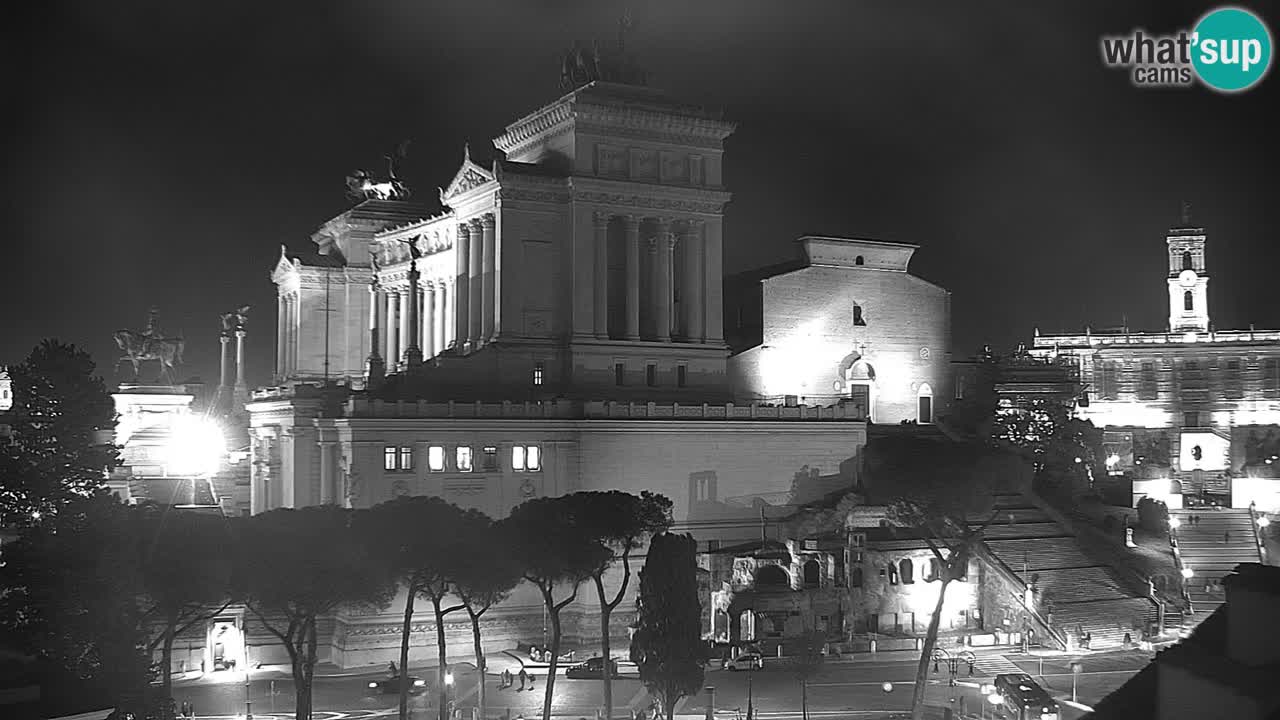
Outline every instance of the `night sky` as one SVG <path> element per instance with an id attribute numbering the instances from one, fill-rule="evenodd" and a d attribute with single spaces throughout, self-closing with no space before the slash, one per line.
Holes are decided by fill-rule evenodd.
<path id="1" fill-rule="evenodd" d="M 346 208 L 344 176 L 357 167 L 383 171 L 382 155 L 412 138 L 406 173 L 420 197 L 433 202 L 460 163 L 464 140 L 486 164 L 504 125 L 558 97 L 559 59 L 572 42 L 614 44 L 618 17 L 630 6 L 635 30 L 628 43 L 659 86 L 678 98 L 720 107 L 740 127 L 726 144 L 725 183 L 735 196 L 725 215 L 726 270 L 735 271 L 792 258 L 795 238 L 808 232 L 919 243 L 912 270 L 952 291 L 955 356 L 1029 340 L 1034 327 L 1052 331 L 1119 325 L 1163 330 L 1166 316 L 1164 230 L 1177 221 L 1184 198 L 1209 233 L 1210 307 L 1217 327 L 1280 327 L 1280 305 L 1272 292 L 1280 201 L 1269 138 L 1276 130 L 1277 72 L 1247 93 L 1225 97 L 1202 88 L 1141 90 L 1100 61 L 1099 36 L 1187 29 L 1212 5 L 1199 3 L 891 2 L 743 0 L 616 1 L 192 2 L 120 0 L 25 4 L 26 20 L 8 19 L 4 36 L 8 118 L 4 168 L 8 213 L 0 294 L 0 364 L 18 362 L 44 336 L 89 348 L 109 382 L 114 382 L 112 330 L 143 327 L 148 306 L 159 305 L 163 330 L 187 338 L 187 373 L 216 383 L 218 312 L 251 303 L 249 380 L 264 385 L 273 366 L 275 298 L 269 275 L 282 243 L 302 252 L 314 227 Z M 1244 2 L 1264 17 L 1276 35 L 1280 13 Z"/>

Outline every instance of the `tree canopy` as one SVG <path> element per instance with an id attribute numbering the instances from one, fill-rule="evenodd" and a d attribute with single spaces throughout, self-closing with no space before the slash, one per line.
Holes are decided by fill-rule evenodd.
<path id="1" fill-rule="evenodd" d="M 10 443 L 0 444 L 0 524 L 28 525 L 52 514 L 76 498 L 88 498 L 104 486 L 104 473 L 118 463 L 116 450 L 107 437 L 114 428 L 116 415 L 113 401 L 102 379 L 93 374 L 96 367 L 88 353 L 73 346 L 46 339 L 21 363 L 9 368 L 14 394 L 11 416 L 12 435 Z"/>
<path id="2" fill-rule="evenodd" d="M 662 533 L 653 537 L 641 575 L 638 602 L 638 625 L 631 643 L 630 656 L 638 667 L 641 681 L 651 692 L 662 699 L 665 718 L 672 718 L 675 704 L 683 697 L 696 694 L 702 689 L 708 650 L 701 638 L 702 621 L 697 578 L 696 543 L 691 536 Z"/>

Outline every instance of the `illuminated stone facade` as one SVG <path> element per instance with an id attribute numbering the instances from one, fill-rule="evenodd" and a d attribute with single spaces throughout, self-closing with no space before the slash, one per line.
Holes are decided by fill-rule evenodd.
<path id="1" fill-rule="evenodd" d="M 1066 335 L 1036 334 L 1032 354 L 1076 363 L 1089 400 L 1077 412 L 1104 430 L 1111 471 L 1134 475 L 1134 501 L 1148 495 L 1173 503 L 1209 501 L 1245 508 L 1252 502 L 1269 511 L 1280 510 L 1280 481 L 1276 480 L 1273 461 L 1280 457 L 1280 331 L 1213 329 L 1207 298 L 1206 232 L 1201 227 L 1175 227 L 1167 234 L 1169 326 L 1166 332 L 1113 331 Z"/>
<path id="2" fill-rule="evenodd" d="M 401 495 L 434 495 L 499 518 L 527 499 L 588 490 L 657 491 L 673 499 L 676 528 L 705 542 L 740 542 L 754 535 L 759 506 L 788 507 L 854 484 L 866 433 L 865 411 L 857 405 L 736 403 L 726 369 L 722 298 L 722 211 L 729 198 L 721 178 L 722 142 L 734 129 L 716 113 L 674 102 L 655 90 L 594 82 L 515 122 L 493 143 L 506 157 L 482 166 L 467 151 L 435 214 L 405 199 L 367 199 L 325 224 L 313 237 L 315 254 L 282 256 L 273 275 L 279 295 L 277 384 L 254 392 L 249 404 L 252 512 L 330 503 L 362 509 Z M 338 614 L 322 629 L 322 656 L 345 666 L 385 662 L 398 652 L 400 620 L 395 607 L 367 615 Z M 523 587 L 485 618 L 496 627 L 492 642 L 543 641 L 541 598 Z M 565 637 L 593 637 L 599 633 L 598 609 L 581 600 L 566 610 Z M 470 628 L 458 621 L 446 630 L 451 652 L 470 653 Z M 283 649 L 251 637 L 265 663 L 283 658 Z M 625 639 L 628 616 L 616 613 L 612 634 Z M 423 633 L 434 633 L 423 615 Z"/>
<path id="3" fill-rule="evenodd" d="M 728 364 L 735 398 L 741 401 L 812 404 L 851 403 L 869 409 L 869 419 L 876 423 L 931 422 L 948 407 L 951 397 L 950 292 L 911 274 L 908 265 L 918 246 L 880 241 L 812 236 L 802 238 L 803 260 L 734 276 L 725 281 L 732 354 Z"/>

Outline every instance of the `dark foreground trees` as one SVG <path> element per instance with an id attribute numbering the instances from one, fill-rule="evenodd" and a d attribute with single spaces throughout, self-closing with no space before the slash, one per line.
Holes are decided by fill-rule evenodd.
<path id="1" fill-rule="evenodd" d="M 611 658 L 610 617 L 625 596 L 631 577 L 630 556 L 653 535 L 667 530 L 672 524 L 672 501 L 664 496 L 645 490 L 638 496 L 619 491 L 576 493 L 570 496 L 577 506 L 574 512 L 587 536 L 608 551 L 600 556 L 600 564 L 591 569 L 591 577 L 595 585 L 600 606 L 601 656 L 606 659 Z M 603 705 L 607 717 L 612 717 L 613 705 L 612 684 L 613 672 L 611 663 L 602 663 Z M 606 591 L 604 577 L 617 563 L 621 563 L 622 579 L 611 598 Z"/>
<path id="2" fill-rule="evenodd" d="M 650 692 L 661 700 L 665 718 L 672 718 L 675 705 L 683 697 L 695 694 L 702 688 L 708 649 L 701 639 L 701 609 L 697 588 L 696 543 L 690 535 L 674 535 L 663 533 L 653 537 L 649 547 L 644 568 L 640 571 L 639 613 L 638 626 L 632 639 L 630 655 L 638 667 L 641 681 Z"/>
<path id="3" fill-rule="evenodd" d="M 296 720 L 311 720 L 312 685 L 317 657 L 317 619 L 344 605 L 387 607 L 395 586 L 378 561 L 373 558 L 353 527 L 353 511 L 329 505 L 296 509 L 277 509 L 245 519 L 240 531 L 237 585 L 248 607 L 266 629 L 282 642 L 290 659 L 296 694 Z"/>
<path id="4" fill-rule="evenodd" d="M 115 426 L 114 403 L 101 378 L 94 375 L 95 365 L 86 352 L 54 340 L 45 340 L 31 352 L 25 361 L 9 369 L 14 392 L 11 414 L 12 442 L 0 443 L 0 525 L 26 527 L 54 514 L 71 501 L 91 496 L 104 486 L 104 471 L 116 466 L 116 449 L 106 436 Z"/>
<path id="5" fill-rule="evenodd" d="M 561 611 L 576 599 L 580 586 L 609 555 L 609 550 L 592 536 L 577 512 L 579 505 L 570 495 L 553 498 L 536 498 L 515 508 L 510 515 L 499 523 L 525 579 L 539 589 L 551 628 L 551 656 L 544 689 L 543 720 L 550 720 L 552 703 L 562 635 Z M 558 600 L 555 595 L 558 588 L 569 588 L 568 594 Z"/>
<path id="6" fill-rule="evenodd" d="M 0 576 L 0 627 L 8 644 L 35 656 L 42 689 L 42 713 L 49 717 L 118 705 L 139 715 L 155 706 L 148 692 L 151 674 L 147 629 L 138 600 L 145 595 L 138 561 L 139 538 L 130 509 L 104 493 L 89 498 L 67 499 L 56 515 L 27 530 L 18 541 L 5 544 Z"/>
<path id="7" fill-rule="evenodd" d="M 480 625 L 481 617 L 491 608 L 506 599 L 522 578 L 521 569 L 513 557 L 508 543 L 500 531 L 500 527 L 487 517 L 482 516 L 464 524 L 462 534 L 468 546 L 467 557 L 469 561 L 459 568 L 454 578 L 455 590 L 467 613 L 472 626 L 474 655 L 479 677 L 477 702 L 479 717 L 484 719 L 487 705 L 486 668 Z"/>

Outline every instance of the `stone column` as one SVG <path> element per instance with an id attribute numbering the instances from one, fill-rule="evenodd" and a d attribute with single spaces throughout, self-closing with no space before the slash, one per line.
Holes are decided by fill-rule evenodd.
<path id="1" fill-rule="evenodd" d="M 321 505 L 336 503 L 335 481 L 336 469 L 333 454 L 336 443 L 331 440 L 319 440 L 319 456 L 320 476 L 319 501 Z"/>
<path id="2" fill-rule="evenodd" d="M 456 284 L 456 277 L 442 287 L 444 306 L 444 321 L 441 326 L 445 334 L 444 347 L 456 347 L 458 323 L 456 319 L 457 291 Z"/>
<path id="3" fill-rule="evenodd" d="M 467 224 L 458 224 L 457 229 L 457 239 L 455 243 L 455 278 L 452 308 L 454 346 L 461 350 L 469 331 L 469 259 L 471 243 L 470 229 Z"/>
<path id="4" fill-rule="evenodd" d="M 247 333 L 243 327 L 237 327 L 235 331 L 236 341 L 236 369 L 235 390 L 238 395 L 247 394 L 247 385 L 244 373 L 245 354 L 244 341 Z"/>
<path id="5" fill-rule="evenodd" d="M 422 315 L 423 319 L 422 332 L 423 356 L 427 358 L 434 357 L 440 350 L 435 336 L 436 324 L 436 311 L 434 299 L 435 285 L 434 281 L 427 281 L 422 290 Z"/>
<path id="6" fill-rule="evenodd" d="M 287 302 L 285 296 L 281 294 L 278 298 L 277 344 L 276 380 L 283 379 L 286 372 L 287 334 Z"/>
<path id="7" fill-rule="evenodd" d="M 434 313 L 433 318 L 433 325 L 434 345 L 436 354 L 443 352 L 448 346 L 448 330 L 445 320 L 448 316 L 446 309 L 446 292 L 447 280 L 441 279 L 435 282 L 432 293 Z"/>
<path id="8" fill-rule="evenodd" d="M 423 358 L 420 342 L 421 316 L 419 312 L 419 304 L 420 300 L 419 283 L 420 274 L 416 267 L 416 259 L 410 259 L 408 275 L 409 284 L 402 298 L 405 308 L 404 317 L 401 322 L 404 329 L 404 356 L 403 360 L 406 367 L 413 368 L 421 365 Z"/>
<path id="9" fill-rule="evenodd" d="M 703 289 L 704 281 L 702 265 L 703 244 L 701 238 L 702 220 L 690 220 L 685 225 L 682 242 L 684 257 L 682 288 L 682 307 L 684 318 L 684 331 L 689 342 L 700 343 L 704 341 L 704 296 Z"/>
<path id="10" fill-rule="evenodd" d="M 492 340 L 495 331 L 496 283 L 496 247 L 495 234 L 496 220 L 494 214 L 486 214 L 481 218 L 480 223 L 482 235 L 482 314 L 481 341 L 486 343 Z"/>
<path id="11" fill-rule="evenodd" d="M 220 358 L 220 378 L 219 389 L 223 393 L 230 384 L 228 357 L 228 347 L 230 338 L 225 330 L 219 337 L 221 353 Z"/>
<path id="12" fill-rule="evenodd" d="M 640 336 L 639 322 L 640 300 L 639 284 L 640 276 L 639 217 L 629 215 L 623 217 L 626 240 L 626 320 L 625 337 L 629 340 L 639 340 Z"/>
<path id="13" fill-rule="evenodd" d="M 380 352 L 380 336 L 379 317 L 381 298 L 380 300 L 376 276 L 369 287 L 369 302 L 370 352 L 366 362 L 366 382 L 370 387 L 379 384 L 385 374 L 385 364 Z"/>
<path id="14" fill-rule="evenodd" d="M 594 300 L 594 334 L 598 339 L 608 339 L 608 234 L 609 213 L 597 211 L 593 213 L 594 235 L 594 282 L 593 286 Z"/>
<path id="15" fill-rule="evenodd" d="M 407 287 L 403 287 L 398 290 L 398 333 L 397 354 L 396 358 L 399 366 L 404 367 L 405 357 L 408 350 L 411 334 L 411 325 L 412 295 Z"/>
<path id="16" fill-rule="evenodd" d="M 288 359 L 286 373 L 290 375 L 295 374 L 298 369 L 298 328 L 299 322 L 298 293 L 290 293 L 287 299 L 288 305 L 288 311 L 287 328 L 288 336 L 287 355 Z"/>
<path id="17" fill-rule="evenodd" d="M 468 271 L 469 287 L 468 308 L 468 324 L 466 336 L 468 347 L 472 350 L 477 349 L 482 339 L 484 301 L 483 294 L 483 271 L 482 264 L 483 242 L 482 227 L 479 219 L 471 220 L 471 238 Z"/>
<path id="18" fill-rule="evenodd" d="M 724 344 L 723 327 L 723 285 L 722 262 L 722 219 L 718 217 L 706 222 L 704 228 L 704 250 L 703 254 L 704 264 L 704 332 L 707 343 L 720 345 Z"/>
<path id="19" fill-rule="evenodd" d="M 650 249 L 653 271 L 653 298 L 651 307 L 654 314 L 655 339 L 659 342 L 670 342 L 670 330 L 672 289 L 671 278 L 672 255 L 674 248 L 674 237 L 670 231 L 670 220 L 663 219 L 658 222 L 657 233 L 650 243 Z"/>
<path id="20" fill-rule="evenodd" d="M 400 311 L 400 297 L 399 290 L 389 289 L 387 293 L 388 304 L 387 309 L 387 360 L 389 369 L 397 366 L 400 355 L 401 330 Z"/>

